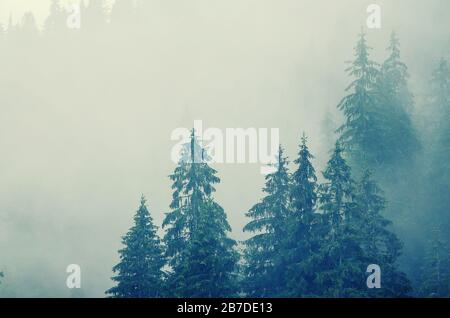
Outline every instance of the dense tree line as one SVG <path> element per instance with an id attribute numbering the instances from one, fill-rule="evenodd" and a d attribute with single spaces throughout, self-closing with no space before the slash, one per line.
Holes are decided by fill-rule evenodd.
<path id="1" fill-rule="evenodd" d="M 354 163 L 358 168 L 369 167 L 375 169 L 383 169 L 390 163 L 397 164 L 411 158 L 420 146 L 412 124 L 409 112 L 413 106 L 413 98 L 407 85 L 408 73 L 407 67 L 400 59 L 399 41 L 394 32 L 391 37 L 388 57 L 381 67 L 375 62 L 370 59 L 369 49 L 364 33 L 362 33 L 355 47 L 355 57 L 347 71 L 354 79 L 346 90 L 351 93 L 343 98 L 338 107 L 345 115 L 345 122 L 339 129 L 341 142 L 349 152 Z"/>
<path id="2" fill-rule="evenodd" d="M 423 273 L 435 271 L 428 260 L 435 249 L 436 244 L 426 243 L 431 234 L 446 228 L 450 222 L 448 194 L 450 180 L 449 151 L 450 139 L 449 120 L 450 104 L 449 73 L 446 60 L 442 59 L 431 73 L 431 84 L 428 88 L 428 101 L 425 107 L 429 108 L 434 119 L 427 124 L 431 127 L 420 127 L 426 132 L 419 136 L 411 118 L 414 108 L 414 97 L 408 87 L 408 67 L 401 61 L 400 43 L 394 32 L 391 36 L 387 59 L 380 65 L 370 59 L 369 52 L 371 48 L 367 45 L 363 32 L 355 48 L 355 58 L 348 70 L 353 79 L 348 89 L 351 93 L 345 97 L 338 106 L 345 116 L 346 121 L 339 129 L 340 139 L 350 159 L 352 165 L 359 174 L 367 168 L 371 169 L 385 191 L 389 204 L 386 213 L 395 223 L 397 233 L 407 245 L 407 250 L 402 263 L 410 267 L 407 272 L 415 278 L 415 287 L 419 290 L 416 294 L 421 296 L 450 294 L 449 281 L 445 278 L 446 292 L 433 292 L 423 286 Z M 438 236 L 442 239 L 443 248 L 440 253 L 441 270 L 449 265 L 449 253 L 445 252 L 449 238 L 448 231 Z M 415 237 L 422 237 L 422 244 L 408 242 L 417 241 Z"/>
<path id="3" fill-rule="evenodd" d="M 205 152 L 198 143 L 193 131 L 190 144 L 190 155 L 182 158 L 170 177 L 173 182 L 173 197 L 171 212 L 167 213 L 163 225 L 166 229 L 164 240 L 164 254 L 143 198 L 135 219 L 135 224 L 123 239 L 125 248 L 120 251 L 121 262 L 113 268 L 119 274 L 113 278 L 119 284 L 107 292 L 117 297 L 230 297 L 238 295 L 256 297 L 396 297 L 408 295 L 411 289 L 410 284 L 404 273 L 399 270 L 396 262 L 402 245 L 390 228 L 390 222 L 380 214 L 386 205 L 381 191 L 367 171 L 358 182 L 353 180 L 351 169 L 344 156 L 342 148 L 339 141 L 323 174 L 325 182 L 318 185 L 306 138 L 302 138 L 299 155 L 295 162 L 297 169 L 292 175 L 288 169 L 288 162 L 280 146 L 275 172 L 266 176 L 265 197 L 248 211 L 247 216 L 251 219 L 243 230 L 254 234 L 245 243 L 243 262 L 239 267 L 239 256 L 236 250 L 236 242 L 227 236 L 231 230 L 224 211 L 213 199 L 214 185 L 220 180 L 204 158 Z M 369 264 L 377 264 L 382 268 L 384 289 L 369 289 L 366 284 L 367 275 L 366 270 Z"/>

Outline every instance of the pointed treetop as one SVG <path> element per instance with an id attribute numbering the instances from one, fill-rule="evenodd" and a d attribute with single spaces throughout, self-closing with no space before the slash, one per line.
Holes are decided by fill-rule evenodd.
<path id="1" fill-rule="evenodd" d="M 338 153 L 342 153 L 343 152 L 343 148 L 342 144 L 338 139 L 335 144 L 335 147 L 334 152 Z"/>
<path id="2" fill-rule="evenodd" d="M 144 195 L 145 194 L 141 194 L 141 206 L 145 206 L 147 201 Z"/>
<path id="3" fill-rule="evenodd" d="M 391 56 L 396 58 L 400 58 L 400 42 L 394 30 L 391 34 L 390 40 L 390 44 L 388 48 L 386 49 L 389 50 L 391 52 Z"/>
<path id="4" fill-rule="evenodd" d="M 366 36 L 364 30 L 362 30 L 362 31 L 359 35 L 359 39 L 355 48 L 355 56 L 358 57 L 359 62 L 363 65 L 367 63 L 368 63 L 368 59 L 369 55 L 368 50 L 372 48 L 367 45 Z"/>
<path id="5" fill-rule="evenodd" d="M 284 170 L 283 169 L 288 163 L 288 162 L 284 155 L 284 149 L 281 144 L 279 144 L 278 155 L 278 159 L 277 157 L 278 163 L 278 171 Z"/>
<path id="6" fill-rule="evenodd" d="M 306 146 L 308 140 L 307 140 L 308 138 L 305 133 L 304 131 L 301 138 L 302 146 Z"/>
<path id="7" fill-rule="evenodd" d="M 314 175 L 314 169 L 311 164 L 310 160 L 314 158 L 314 157 L 310 152 L 307 145 L 308 141 L 308 137 L 306 135 L 304 131 L 301 138 L 301 142 L 299 147 L 300 149 L 298 153 L 299 157 L 298 158 L 294 160 L 294 163 L 300 165 L 299 170 L 305 168 L 301 166 L 305 165 L 310 167 L 306 169 L 310 170 Z"/>
<path id="8" fill-rule="evenodd" d="M 283 149 L 281 144 L 279 144 L 278 154 L 278 158 L 281 159 L 282 157 L 282 155 L 284 151 L 284 149 Z"/>
<path id="9" fill-rule="evenodd" d="M 194 127 L 191 131 L 191 139 L 190 144 L 191 142 L 191 149 L 190 147 L 191 153 L 190 153 L 191 155 L 191 159 L 194 164 L 195 160 L 195 131 Z"/>

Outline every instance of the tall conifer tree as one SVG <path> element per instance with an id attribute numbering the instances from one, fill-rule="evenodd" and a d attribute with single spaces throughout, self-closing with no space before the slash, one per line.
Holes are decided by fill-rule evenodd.
<path id="1" fill-rule="evenodd" d="M 120 263 L 115 266 L 113 270 L 117 275 L 112 278 L 118 285 L 108 290 L 106 293 L 118 298 L 139 298 L 160 297 L 164 296 L 163 289 L 163 282 L 164 276 L 163 267 L 165 263 L 163 255 L 163 248 L 157 233 L 157 227 L 153 224 L 153 220 L 147 208 L 145 198 L 142 196 L 140 206 L 134 218 L 134 225 L 123 238 L 122 241 L 125 247 L 119 251 L 120 257 Z"/>
<path id="2" fill-rule="evenodd" d="M 285 244 L 288 231 L 286 227 L 286 220 L 289 214 L 289 200 L 290 192 L 289 182 L 288 163 L 283 150 L 280 145 L 279 149 L 275 172 L 271 173 L 266 176 L 266 183 L 263 190 L 266 195 L 261 201 L 253 206 L 245 215 L 252 220 L 244 227 L 244 231 L 254 233 L 254 236 L 245 241 L 245 272 L 244 291 L 247 296 L 254 297 L 274 297 L 279 295 L 284 284 L 284 273 L 286 268 L 285 249 Z"/>
<path id="3" fill-rule="evenodd" d="M 363 251 L 360 245 L 360 237 L 357 226 L 354 201 L 355 185 L 351 175 L 351 170 L 343 155 L 343 147 L 337 142 L 335 149 L 323 174 L 326 181 L 320 185 L 319 200 L 322 217 L 322 225 L 325 231 L 317 257 L 320 259 L 320 268 L 317 268 L 316 282 L 320 285 L 321 296 L 328 297 L 350 297 L 363 296 L 365 287 L 365 268 L 362 262 Z"/>
<path id="4" fill-rule="evenodd" d="M 390 39 L 390 44 L 388 48 L 389 56 L 382 65 L 377 81 L 378 101 L 380 109 L 383 115 L 380 125 L 384 145 L 387 152 L 384 155 L 385 159 L 383 163 L 397 163 L 401 161 L 410 160 L 419 148 L 419 143 L 410 116 L 414 106 L 414 98 L 408 87 L 408 83 L 409 75 L 407 65 L 401 60 L 400 47 L 400 43 L 394 31 Z"/>
<path id="5" fill-rule="evenodd" d="M 236 292 L 236 268 L 238 257 L 235 247 L 236 243 L 227 236 L 231 230 L 223 208 L 214 200 L 213 195 L 215 191 L 214 185 L 220 182 L 215 170 L 208 165 L 205 159 L 206 153 L 198 144 L 194 131 L 192 131 L 189 152 L 185 153 L 174 172 L 170 177 L 173 182 L 173 199 L 170 207 L 172 211 L 167 213 L 163 225 L 167 230 L 164 240 L 167 246 L 167 253 L 171 270 L 168 287 L 172 296 L 179 297 L 227 297 L 234 296 Z"/>
<path id="6" fill-rule="evenodd" d="M 379 137 L 381 136 L 379 124 L 381 120 L 382 115 L 378 107 L 378 97 L 375 88 L 376 80 L 379 75 L 378 64 L 371 60 L 369 54 L 370 47 L 367 45 L 365 34 L 361 33 L 354 50 L 355 59 L 351 63 L 350 67 L 346 70 L 354 79 L 346 90 L 351 93 L 344 97 L 338 106 L 345 116 L 345 123 L 337 130 L 341 133 L 340 142 L 344 148 L 350 151 L 355 162 L 372 163 L 378 162 L 382 159 L 379 156 L 378 151 L 381 141 Z"/>
<path id="7" fill-rule="evenodd" d="M 298 157 L 294 162 L 297 166 L 296 171 L 292 174 L 290 196 L 290 203 L 291 213 L 287 219 L 286 226 L 289 231 L 287 238 L 287 255 L 288 269 L 285 273 L 286 289 L 285 295 L 295 297 L 312 296 L 316 293 L 314 281 L 317 268 L 314 259 L 314 254 L 318 252 L 319 246 L 319 216 L 316 212 L 317 190 L 317 179 L 314 167 L 311 162 L 313 157 L 308 148 L 306 135 L 301 138 L 300 151 Z"/>

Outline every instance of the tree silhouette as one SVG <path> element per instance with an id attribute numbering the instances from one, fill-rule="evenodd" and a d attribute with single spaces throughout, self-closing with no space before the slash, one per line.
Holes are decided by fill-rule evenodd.
<path id="1" fill-rule="evenodd" d="M 153 224 L 153 220 L 147 208 L 145 199 L 142 195 L 140 206 L 134 218 L 134 225 L 123 238 L 122 242 L 125 247 L 119 251 L 120 257 L 120 263 L 113 267 L 113 271 L 118 274 L 112 278 L 118 285 L 108 290 L 106 293 L 118 298 L 137 298 L 162 297 L 164 290 L 163 281 L 165 274 L 162 269 L 165 264 L 163 256 L 163 248 L 157 233 L 157 227 Z"/>
<path id="2" fill-rule="evenodd" d="M 245 261 L 246 265 L 244 285 L 244 291 L 247 296 L 254 297 L 274 297 L 284 292 L 283 283 L 286 266 L 285 256 L 286 251 L 285 242 L 288 233 L 287 226 L 287 219 L 289 215 L 289 198 L 290 192 L 289 183 L 290 181 L 287 167 L 288 163 L 281 146 L 280 145 L 277 158 L 276 171 L 266 176 L 266 183 L 263 190 L 266 195 L 261 201 L 253 206 L 245 215 L 252 220 L 242 229 L 246 232 L 255 233 L 252 237 L 244 242 L 246 248 L 245 253 Z"/>
<path id="3" fill-rule="evenodd" d="M 189 146 L 189 158 L 182 157 L 174 172 L 170 177 L 172 181 L 173 199 L 170 206 L 172 210 L 166 214 L 163 225 L 166 230 L 164 241 L 167 247 L 166 252 L 171 270 L 168 280 L 168 287 L 171 296 L 180 297 L 229 297 L 235 295 L 237 290 L 236 281 L 236 269 L 238 258 L 235 248 L 236 242 L 227 236 L 231 230 L 223 208 L 214 200 L 213 195 L 215 191 L 214 185 L 220 182 L 215 170 L 210 167 L 204 160 L 205 151 L 201 148 L 196 149 L 198 145 L 194 130 L 192 130 Z M 202 155 L 198 159 L 198 154 Z"/>

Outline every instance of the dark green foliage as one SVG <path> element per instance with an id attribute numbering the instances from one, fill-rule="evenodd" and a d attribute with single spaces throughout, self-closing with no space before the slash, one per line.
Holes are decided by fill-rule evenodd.
<path id="1" fill-rule="evenodd" d="M 370 179 L 370 174 L 365 172 L 360 183 L 355 184 L 351 176 L 351 170 L 342 154 L 342 148 L 338 143 L 324 173 L 325 183 L 320 186 L 320 194 L 319 199 L 321 212 L 323 213 L 323 223 L 327 230 L 317 256 L 320 260 L 317 275 L 317 280 L 325 297 L 386 297 L 405 296 L 410 290 L 410 285 L 404 274 L 397 269 L 396 261 L 400 254 L 401 245 L 395 234 L 388 230 L 390 222 L 380 215 L 385 206 L 384 200 L 380 195 L 380 191 L 375 182 Z M 368 289 L 366 285 L 367 266 L 371 264 L 378 264 L 381 268 L 383 280 L 381 289 Z"/>
<path id="2" fill-rule="evenodd" d="M 317 188 L 317 179 L 314 167 L 311 162 L 313 158 L 307 146 L 307 138 L 303 136 L 301 142 L 298 158 L 294 162 L 297 166 L 297 170 L 292 174 L 290 194 L 291 213 L 287 219 L 286 227 L 289 231 L 287 238 L 286 250 L 286 256 L 288 265 L 285 275 L 286 287 L 285 296 L 298 297 L 312 296 L 318 293 L 314 280 L 317 268 L 314 262 L 314 255 L 318 252 L 320 235 L 320 219 L 318 214 L 316 214 Z"/>
<path id="3" fill-rule="evenodd" d="M 343 149 L 338 142 L 334 151 L 323 174 L 326 182 L 320 185 L 319 201 L 323 225 L 326 230 L 317 256 L 321 265 L 317 272 L 317 282 L 321 288 L 321 295 L 327 297 L 349 297 L 364 296 L 365 287 L 365 265 L 362 261 L 363 257 L 363 251 L 360 245 L 357 224 L 357 217 L 354 199 L 355 184 L 351 176 L 351 170 L 343 157 Z"/>
<path id="4" fill-rule="evenodd" d="M 162 269 L 165 263 L 163 256 L 163 248 L 157 234 L 157 227 L 153 224 L 153 220 L 147 208 L 145 199 L 142 197 L 140 206 L 134 218 L 134 225 L 123 238 L 122 242 L 126 246 L 119 251 L 120 257 L 120 263 L 116 265 L 113 270 L 118 276 L 112 277 L 113 281 L 117 282 L 117 286 L 110 289 L 106 293 L 118 298 L 135 298 L 158 297 L 164 296 L 163 291 L 163 285 L 164 273 Z"/>
<path id="5" fill-rule="evenodd" d="M 228 231 L 232 230 L 227 223 L 223 209 L 215 202 L 210 199 L 203 203 L 201 209 L 208 212 L 199 214 L 196 226 L 189 239 L 189 243 L 185 250 L 181 251 L 180 259 L 182 260 L 174 269 L 174 273 L 171 279 L 172 286 L 175 286 L 175 295 L 182 295 L 185 297 L 228 297 L 236 295 L 236 289 L 234 273 L 236 267 L 237 255 L 233 250 L 235 243 L 233 240 L 227 237 L 224 228 Z"/>
<path id="6" fill-rule="evenodd" d="M 183 156 L 174 172 L 170 177 L 173 182 L 172 188 L 174 191 L 171 206 L 172 211 L 167 214 L 163 224 L 167 229 L 164 240 L 167 246 L 167 254 L 171 271 L 168 281 L 170 296 L 181 297 L 229 297 L 234 295 L 237 290 L 235 274 L 238 255 L 234 249 L 236 243 L 227 236 L 231 230 L 224 211 L 214 200 L 212 195 L 215 190 L 214 185 L 220 182 L 215 170 L 210 167 L 204 160 L 204 151 L 198 145 L 193 131 L 191 137 L 189 157 Z"/>
<path id="7" fill-rule="evenodd" d="M 254 206 L 247 214 L 252 220 L 243 229 L 256 234 L 245 242 L 245 252 L 244 291 L 247 296 L 258 297 L 394 297 L 407 296 L 411 289 L 409 282 L 404 274 L 398 268 L 397 262 L 402 246 L 395 234 L 389 230 L 391 223 L 380 214 L 385 208 L 385 201 L 378 186 L 371 178 L 369 172 L 364 172 L 361 181 L 357 183 L 352 178 L 351 169 L 343 155 L 343 147 L 338 142 L 323 174 L 325 182 L 318 186 L 314 168 L 311 162 L 312 156 L 303 136 L 298 158 L 295 162 L 298 167 L 291 177 L 288 172 L 286 159 L 281 148 L 279 152 L 277 170 L 266 177 L 265 196 L 262 201 Z M 369 289 L 366 284 L 368 274 L 367 267 L 372 264 L 380 265 L 382 273 L 382 289 Z"/>
<path id="8" fill-rule="evenodd" d="M 266 183 L 263 190 L 266 195 L 262 200 L 251 208 L 245 215 L 252 219 L 244 228 L 244 231 L 256 234 L 245 242 L 245 270 L 244 291 L 247 296 L 254 297 L 274 297 L 282 293 L 281 286 L 284 286 L 284 272 L 286 268 L 285 249 L 285 241 L 287 236 L 288 230 L 286 226 L 286 219 L 289 213 L 289 195 L 290 197 L 289 176 L 287 166 L 287 160 L 283 154 L 283 150 L 280 146 L 278 156 L 278 161 L 276 165 L 276 171 L 266 176 Z"/>

